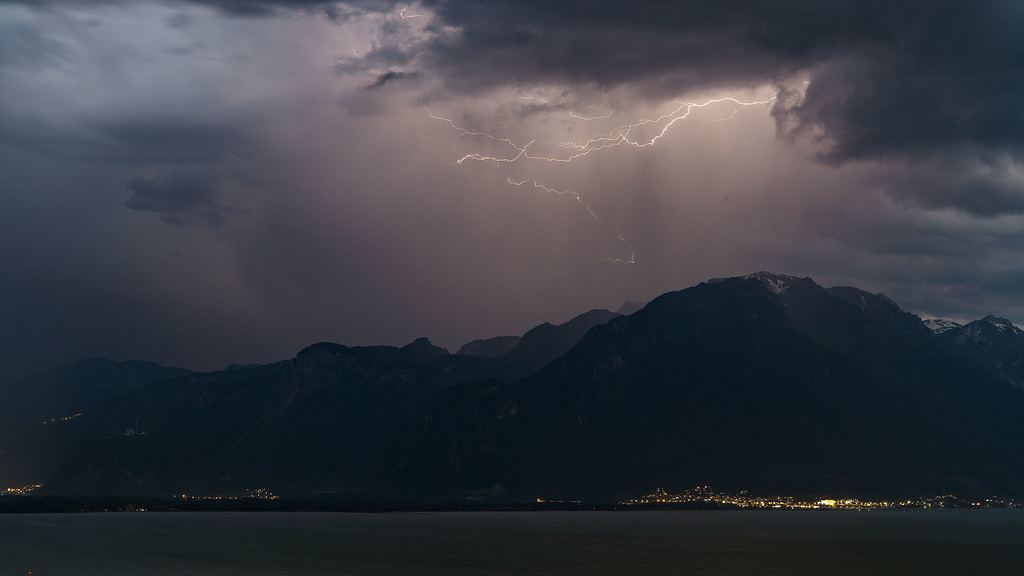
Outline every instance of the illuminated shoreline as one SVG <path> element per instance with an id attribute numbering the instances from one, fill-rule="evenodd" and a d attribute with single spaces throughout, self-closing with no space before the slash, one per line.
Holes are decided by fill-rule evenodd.
<path id="1" fill-rule="evenodd" d="M 622 506 L 639 506 L 643 507 L 704 504 L 747 509 L 823 509 L 868 510 L 914 508 L 930 509 L 935 508 L 1017 508 L 1024 507 L 1024 503 L 1013 499 L 990 498 L 981 500 L 964 499 L 954 495 L 942 495 L 905 499 L 877 500 L 862 500 L 854 498 L 838 498 L 825 496 L 816 498 L 804 499 L 788 496 L 754 496 L 745 491 L 735 494 L 717 492 L 709 486 L 701 486 L 679 493 L 671 494 L 660 488 L 656 489 L 651 493 L 637 498 L 619 502 Z"/>

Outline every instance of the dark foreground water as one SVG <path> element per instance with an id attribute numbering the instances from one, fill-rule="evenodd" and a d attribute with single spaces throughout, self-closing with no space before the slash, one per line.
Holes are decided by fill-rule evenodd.
<path id="1" fill-rule="evenodd" d="M 551 575 L 717 575 L 859 575 L 1024 575 L 1024 510 L 951 510 L 931 512 L 695 511 L 568 512 L 493 512 L 406 514 L 258 513 L 123 513 L 60 515 L 0 515 L 0 575 L 54 576 L 59 575 L 414 575 L 418 576 Z"/>

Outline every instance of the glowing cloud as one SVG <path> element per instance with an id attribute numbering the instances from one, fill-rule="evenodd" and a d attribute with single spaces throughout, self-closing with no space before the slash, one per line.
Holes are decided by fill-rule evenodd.
<path id="1" fill-rule="evenodd" d="M 557 143 L 557 147 L 567 150 L 566 154 L 559 156 L 530 153 L 529 148 L 540 142 L 541 138 L 534 138 L 521 145 L 516 144 L 511 138 L 480 131 L 472 131 L 457 124 L 453 119 L 427 111 L 429 118 L 446 123 L 463 137 L 482 140 L 510 150 L 508 154 L 500 155 L 483 152 L 470 152 L 456 159 L 454 163 L 459 166 L 468 160 L 506 165 L 528 161 L 567 164 L 593 153 L 625 146 L 641 149 L 655 146 L 679 123 L 690 118 L 693 111 L 710 107 L 717 104 L 730 104 L 728 114 L 705 123 L 697 131 L 712 123 L 729 121 L 745 108 L 770 104 L 776 100 L 776 96 L 762 100 L 743 101 L 733 97 L 720 97 L 697 103 L 680 101 L 674 109 L 653 119 L 641 118 L 632 123 L 618 126 L 602 134 L 579 143 L 569 141 Z M 527 184 L 559 196 L 566 195 L 573 197 L 595 221 L 604 224 L 604 220 L 596 214 L 591 205 L 577 192 L 556 189 L 539 183 L 535 178 L 514 179 L 508 175 L 506 182 L 515 186 L 523 186 Z M 564 109 L 573 120 L 584 122 L 606 119 L 612 117 L 612 112 L 596 116 L 582 116 L 563 106 L 554 105 L 548 100 L 537 96 L 517 95 L 521 99 L 535 101 L 550 106 Z M 635 252 L 619 227 L 615 226 L 617 239 L 629 250 L 629 257 L 605 257 L 594 260 L 622 264 L 635 264 Z M 636 135 L 640 129 L 650 125 L 655 128 L 655 135 L 645 138 Z"/>

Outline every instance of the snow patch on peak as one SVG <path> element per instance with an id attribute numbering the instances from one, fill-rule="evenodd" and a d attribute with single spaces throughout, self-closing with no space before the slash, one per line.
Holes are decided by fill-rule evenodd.
<path id="1" fill-rule="evenodd" d="M 1015 327 L 1009 320 L 991 315 L 984 317 L 983 321 L 984 321 L 992 325 L 998 329 L 1002 331 L 1013 331 Z"/>
<path id="2" fill-rule="evenodd" d="M 774 294 L 778 295 L 786 292 L 792 284 L 803 279 L 797 277 L 771 273 L 763 271 L 741 277 L 746 280 L 755 279 L 761 282 Z"/>
<path id="3" fill-rule="evenodd" d="M 783 281 L 773 278 L 766 278 L 764 281 L 771 291 L 775 294 L 780 294 L 786 291 L 787 285 Z"/>
<path id="4" fill-rule="evenodd" d="M 934 318 L 932 319 L 927 319 L 923 320 L 924 324 L 935 334 L 940 334 L 963 326 L 961 324 L 951 320 L 938 318 Z"/>

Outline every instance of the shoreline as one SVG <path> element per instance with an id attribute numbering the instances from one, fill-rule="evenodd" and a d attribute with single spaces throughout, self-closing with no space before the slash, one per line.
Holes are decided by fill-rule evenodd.
<path id="1" fill-rule="evenodd" d="M 706 511 L 837 511 L 860 512 L 911 510 L 968 509 L 1021 509 L 1020 504 L 988 505 L 959 499 L 943 501 L 941 505 L 932 505 L 925 501 L 913 501 L 887 506 L 815 506 L 804 503 L 785 506 L 743 506 L 731 503 L 713 502 L 686 502 L 629 504 L 621 502 L 584 501 L 572 502 L 536 502 L 502 501 L 472 502 L 448 500 L 427 500 L 316 498 L 282 498 L 270 500 L 251 498 L 229 499 L 202 499 L 162 498 L 25 496 L 0 498 L 0 514 L 81 513 L 114 512 L 122 513 L 143 512 L 313 512 L 396 513 L 409 514 L 439 512 L 533 512 L 556 511 L 662 511 L 683 510 Z"/>

